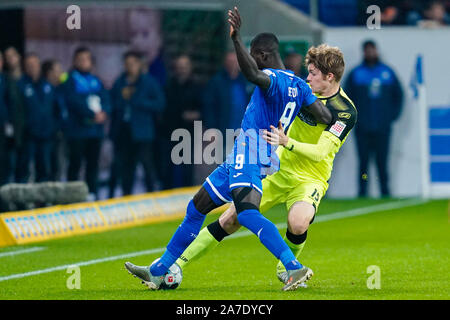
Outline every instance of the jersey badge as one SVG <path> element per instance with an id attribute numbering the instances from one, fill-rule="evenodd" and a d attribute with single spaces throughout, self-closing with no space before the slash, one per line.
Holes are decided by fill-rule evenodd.
<path id="1" fill-rule="evenodd" d="M 338 137 L 340 137 L 346 126 L 346 124 L 340 121 L 338 121 L 330 128 L 329 132 L 330 132 Z"/>

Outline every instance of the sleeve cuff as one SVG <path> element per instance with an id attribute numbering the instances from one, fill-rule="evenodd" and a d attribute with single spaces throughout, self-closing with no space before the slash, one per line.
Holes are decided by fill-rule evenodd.
<path id="1" fill-rule="evenodd" d="M 294 147 L 293 139 L 289 139 L 287 144 L 284 148 L 290 151 L 293 151 Z"/>

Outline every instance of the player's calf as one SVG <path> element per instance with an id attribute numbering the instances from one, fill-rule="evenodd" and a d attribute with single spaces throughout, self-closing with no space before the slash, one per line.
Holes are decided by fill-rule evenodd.
<path id="1" fill-rule="evenodd" d="M 295 257 L 298 258 L 304 247 L 307 236 L 307 230 L 302 234 L 297 235 L 292 233 L 288 229 L 285 236 L 284 240 L 285 242 L 291 250 Z M 280 260 L 277 265 L 276 270 L 277 277 L 281 282 L 286 283 L 287 279 L 287 273 L 286 269 Z"/>
<path id="2" fill-rule="evenodd" d="M 199 233 L 205 219 L 207 213 L 218 206 L 211 198 L 206 190 L 202 186 L 192 200 L 188 204 L 185 217 L 183 221 L 174 234 L 167 246 L 167 249 L 161 258 L 160 263 L 152 265 L 150 269 L 151 274 L 155 276 L 160 276 L 166 273 L 169 268 L 181 255 Z"/>

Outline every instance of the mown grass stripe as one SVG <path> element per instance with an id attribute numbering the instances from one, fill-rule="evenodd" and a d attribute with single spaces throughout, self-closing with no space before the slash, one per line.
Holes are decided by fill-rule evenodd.
<path id="1" fill-rule="evenodd" d="M 361 208 L 352 209 L 346 211 L 338 212 L 316 217 L 315 223 L 325 222 L 328 221 L 342 219 L 378 212 L 397 209 L 422 204 L 427 202 L 427 200 L 417 199 L 407 199 L 409 200 L 398 201 L 385 203 Z M 0 277 L 0 282 L 48 273 L 64 270 L 71 266 L 86 266 L 106 262 L 156 253 L 163 252 L 165 247 L 157 248 L 108 257 L 85 261 L 62 265 L 44 269 Z M 250 231 L 246 230 L 245 231 L 238 232 L 227 238 L 237 238 L 252 235 Z M 275 224 L 278 229 L 286 227 L 286 223 Z"/>

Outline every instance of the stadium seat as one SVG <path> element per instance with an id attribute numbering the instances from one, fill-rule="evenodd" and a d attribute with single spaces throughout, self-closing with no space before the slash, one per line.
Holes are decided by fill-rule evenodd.
<path id="1" fill-rule="evenodd" d="M 319 20 L 323 23 L 329 26 L 341 26 L 356 25 L 357 13 L 357 0 L 319 0 Z M 310 13 L 310 0 L 282 0 L 286 3 L 296 8 L 306 14 Z"/>

